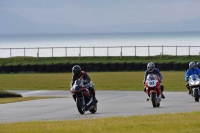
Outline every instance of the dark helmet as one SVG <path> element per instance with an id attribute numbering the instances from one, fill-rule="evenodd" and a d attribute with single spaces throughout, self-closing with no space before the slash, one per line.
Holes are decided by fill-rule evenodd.
<path id="1" fill-rule="evenodd" d="M 72 69 L 72 73 L 76 76 L 78 76 L 81 72 L 81 67 L 79 65 L 75 65 Z"/>
<path id="2" fill-rule="evenodd" d="M 192 69 L 194 69 L 196 66 L 195 62 L 190 62 L 189 64 L 189 68 Z"/>
<path id="3" fill-rule="evenodd" d="M 154 70 L 155 66 L 155 64 L 151 62 L 147 64 L 147 69 L 150 73 L 151 72 Z"/>
<path id="4" fill-rule="evenodd" d="M 197 66 L 200 70 L 200 62 L 197 62 Z"/>

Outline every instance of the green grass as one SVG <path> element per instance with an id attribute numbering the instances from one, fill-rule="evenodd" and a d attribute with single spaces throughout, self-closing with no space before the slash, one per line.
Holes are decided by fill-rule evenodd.
<path id="1" fill-rule="evenodd" d="M 157 56 L 134 56 L 126 56 L 119 58 L 121 57 L 114 56 L 106 57 L 108 56 L 92 57 L 80 57 L 82 58 L 76 57 L 43 57 L 39 58 L 33 57 L 18 57 L 4 58 L 0 58 L 0 65 L 14 65 L 35 64 L 49 64 L 68 63 L 108 63 L 112 63 L 116 62 L 120 63 L 127 62 L 139 62 L 144 63 L 153 62 L 158 63 L 177 62 L 181 63 L 193 61 L 197 62 L 200 60 L 200 56 L 175 56 L 165 55 L 161 56 L 159 55 Z"/>
<path id="2" fill-rule="evenodd" d="M 23 122 L 3 124 L 0 124 L 0 132 L 3 133 L 195 133 L 200 132 L 200 112 L 184 113 L 165 114 L 149 115 L 139 115 L 127 117 L 115 117 L 103 118 L 93 119 L 75 120 L 57 121 Z"/>
<path id="3" fill-rule="evenodd" d="M 0 74 L 0 79 L 1 83 L 0 90 L 67 90 L 71 89 L 69 84 L 71 80 L 72 74 L 70 73 L 45 73 L 39 74 L 34 73 L 30 74 Z M 144 71 L 132 71 L 130 72 L 88 72 L 91 78 L 95 85 L 96 90 L 124 90 L 141 91 L 143 88 L 142 80 L 143 82 Z M 165 87 L 165 91 L 186 91 L 185 83 L 184 78 L 185 72 L 181 71 L 163 71 L 162 74 L 164 78 L 163 79 L 163 84 Z"/>

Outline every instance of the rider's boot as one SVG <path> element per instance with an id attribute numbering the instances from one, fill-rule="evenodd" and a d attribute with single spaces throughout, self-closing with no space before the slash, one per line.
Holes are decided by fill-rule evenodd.
<path id="1" fill-rule="evenodd" d="M 165 99 L 165 97 L 163 93 L 161 95 L 162 100 L 163 99 Z"/>
<path id="2" fill-rule="evenodd" d="M 188 94 L 190 95 L 191 94 L 191 90 L 189 90 Z"/>
<path id="3" fill-rule="evenodd" d="M 98 103 L 98 101 L 95 96 L 95 89 L 92 93 L 93 97 L 93 101 L 96 103 Z"/>

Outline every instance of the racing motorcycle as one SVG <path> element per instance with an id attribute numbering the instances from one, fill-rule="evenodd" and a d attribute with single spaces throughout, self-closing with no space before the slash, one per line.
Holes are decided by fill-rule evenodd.
<path id="1" fill-rule="evenodd" d="M 198 102 L 199 102 L 200 92 L 200 79 L 198 75 L 196 74 L 191 74 L 193 75 L 189 76 L 188 81 L 191 93 L 192 97 L 194 97 L 195 101 Z"/>
<path id="2" fill-rule="evenodd" d="M 161 95 L 159 95 L 158 90 L 159 88 L 160 90 L 160 84 L 159 80 L 160 81 L 158 76 L 154 74 L 148 74 L 145 82 L 146 92 L 146 94 L 150 97 L 148 98 L 147 99 L 148 102 L 150 100 L 151 101 L 154 108 L 156 107 L 160 107 L 161 97 Z"/>
<path id="3" fill-rule="evenodd" d="M 91 86 L 95 86 L 94 85 L 91 80 L 90 83 L 85 83 L 87 82 L 81 79 L 79 79 L 75 81 L 73 86 L 72 86 L 70 90 L 75 101 L 76 101 L 76 105 L 78 110 L 80 114 L 84 114 L 86 110 L 87 111 L 91 111 L 89 112 L 94 113 L 97 111 L 97 105 L 93 100 L 93 96 L 87 88 L 87 87 Z"/>

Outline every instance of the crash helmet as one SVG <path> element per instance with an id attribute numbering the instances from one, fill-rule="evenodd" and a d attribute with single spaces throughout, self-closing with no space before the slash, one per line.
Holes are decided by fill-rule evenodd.
<path id="1" fill-rule="evenodd" d="M 192 69 L 194 69 L 196 66 L 195 62 L 190 62 L 189 64 L 189 68 Z"/>
<path id="2" fill-rule="evenodd" d="M 200 62 L 197 62 L 197 66 L 200 70 Z"/>
<path id="3" fill-rule="evenodd" d="M 73 65 L 72 72 L 75 76 L 78 76 L 81 72 L 81 67 L 79 65 L 75 65 L 74 67 Z"/>
<path id="4" fill-rule="evenodd" d="M 155 66 L 156 65 L 152 62 L 149 62 L 147 65 L 147 69 L 150 73 L 151 72 L 154 70 Z"/>

